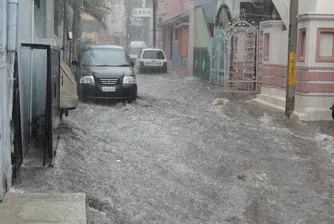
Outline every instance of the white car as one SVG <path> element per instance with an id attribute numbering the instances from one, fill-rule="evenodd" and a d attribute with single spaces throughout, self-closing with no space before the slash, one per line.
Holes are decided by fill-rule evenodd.
<path id="1" fill-rule="evenodd" d="M 165 54 L 161 49 L 151 48 L 147 48 L 141 50 L 138 56 L 136 64 L 137 64 L 139 69 L 139 73 L 142 73 L 148 71 L 158 71 L 164 73 L 168 72 L 167 71 L 167 59 Z"/>
<path id="2" fill-rule="evenodd" d="M 145 42 L 138 41 L 134 41 L 133 43 L 132 41 L 128 47 L 128 51 L 131 61 L 136 62 L 137 57 L 140 51 L 141 50 L 148 47 Z"/>

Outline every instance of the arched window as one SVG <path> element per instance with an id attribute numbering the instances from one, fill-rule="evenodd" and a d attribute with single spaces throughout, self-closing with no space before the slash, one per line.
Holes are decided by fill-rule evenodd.
<path id="1" fill-rule="evenodd" d="M 226 4 L 222 4 L 219 8 L 216 17 L 216 24 L 215 22 L 216 27 L 224 29 L 227 29 L 229 26 L 232 19 L 231 13 L 228 6 Z"/>

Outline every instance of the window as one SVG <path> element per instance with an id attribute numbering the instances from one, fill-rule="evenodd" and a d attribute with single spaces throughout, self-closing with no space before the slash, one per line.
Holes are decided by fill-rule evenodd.
<path id="1" fill-rule="evenodd" d="M 130 62 L 128 56 L 127 58 L 126 52 L 122 49 L 94 48 L 89 48 L 84 51 L 82 61 L 82 65 L 85 66 L 123 66 L 125 65 L 130 66 Z"/>
<path id="2" fill-rule="evenodd" d="M 165 58 L 165 57 L 162 51 L 158 50 L 145 50 L 142 56 L 142 59 L 157 59 L 164 60 Z"/>
<path id="3" fill-rule="evenodd" d="M 320 28 L 318 29 L 317 38 L 316 58 L 316 61 L 321 62 L 334 62 L 334 28 Z"/>
<path id="4" fill-rule="evenodd" d="M 264 36 L 264 60 L 268 61 L 269 60 L 270 48 L 270 35 L 269 33 L 265 33 Z"/>
<path id="5" fill-rule="evenodd" d="M 298 61 L 305 61 L 306 47 L 306 29 L 301 29 L 299 30 L 298 45 Z"/>

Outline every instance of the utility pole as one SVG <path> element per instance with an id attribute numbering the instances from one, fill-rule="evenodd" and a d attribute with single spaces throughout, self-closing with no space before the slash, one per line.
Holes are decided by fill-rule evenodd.
<path id="1" fill-rule="evenodd" d="M 67 30 L 68 22 L 68 9 L 67 0 L 63 0 L 64 10 L 63 27 L 63 49 L 64 47 L 63 54 L 63 61 L 65 62 L 68 56 L 68 46 L 67 42 L 68 28 Z"/>
<path id="2" fill-rule="evenodd" d="M 286 103 L 285 114 L 290 118 L 295 108 L 295 98 L 296 76 L 296 63 L 297 41 L 297 36 L 298 22 L 297 18 L 298 14 L 298 0 L 291 0 L 290 5 L 290 9 L 289 32 L 288 55 L 288 73 L 287 80 L 286 99 Z"/>
<path id="3" fill-rule="evenodd" d="M 153 48 L 156 48 L 156 32 L 157 34 L 156 25 L 156 20 L 157 18 L 156 19 L 157 15 L 156 17 L 157 12 L 156 14 L 157 6 L 157 2 L 156 0 L 152 0 L 153 2 Z"/>
<path id="4" fill-rule="evenodd" d="M 73 22 L 72 26 L 73 36 L 73 56 L 74 58 L 78 56 L 78 28 L 77 30 L 78 22 L 78 1 L 76 0 L 74 1 L 73 12 Z"/>
<path id="5" fill-rule="evenodd" d="M 129 30 L 130 18 L 131 10 L 130 12 L 131 7 L 129 7 L 130 4 L 125 1 L 124 0 L 125 8 L 125 18 L 126 16 L 125 21 L 126 19 L 125 24 L 125 48 L 127 49 L 129 45 Z"/>
<path id="6" fill-rule="evenodd" d="M 74 5 L 74 9 L 73 27 L 72 25 L 73 31 L 73 56 L 76 57 L 78 56 L 79 52 L 79 41 L 81 37 L 81 18 L 80 16 L 81 10 L 83 6 L 83 0 L 75 0 Z"/>

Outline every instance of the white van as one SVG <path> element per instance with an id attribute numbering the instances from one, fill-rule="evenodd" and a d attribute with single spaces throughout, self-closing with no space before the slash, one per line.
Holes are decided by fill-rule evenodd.
<path id="1" fill-rule="evenodd" d="M 162 73 L 166 73 L 168 68 L 167 67 L 167 59 L 165 54 L 163 50 L 154 48 L 147 48 L 141 50 L 138 56 L 136 64 L 137 64 L 139 69 L 139 73 L 143 73 L 147 71 L 157 71 Z"/>
<path id="2" fill-rule="evenodd" d="M 139 41 L 134 41 L 133 43 L 132 41 L 128 47 L 128 53 L 132 62 L 135 62 L 139 53 L 142 49 L 147 48 L 147 44 L 145 42 Z"/>

